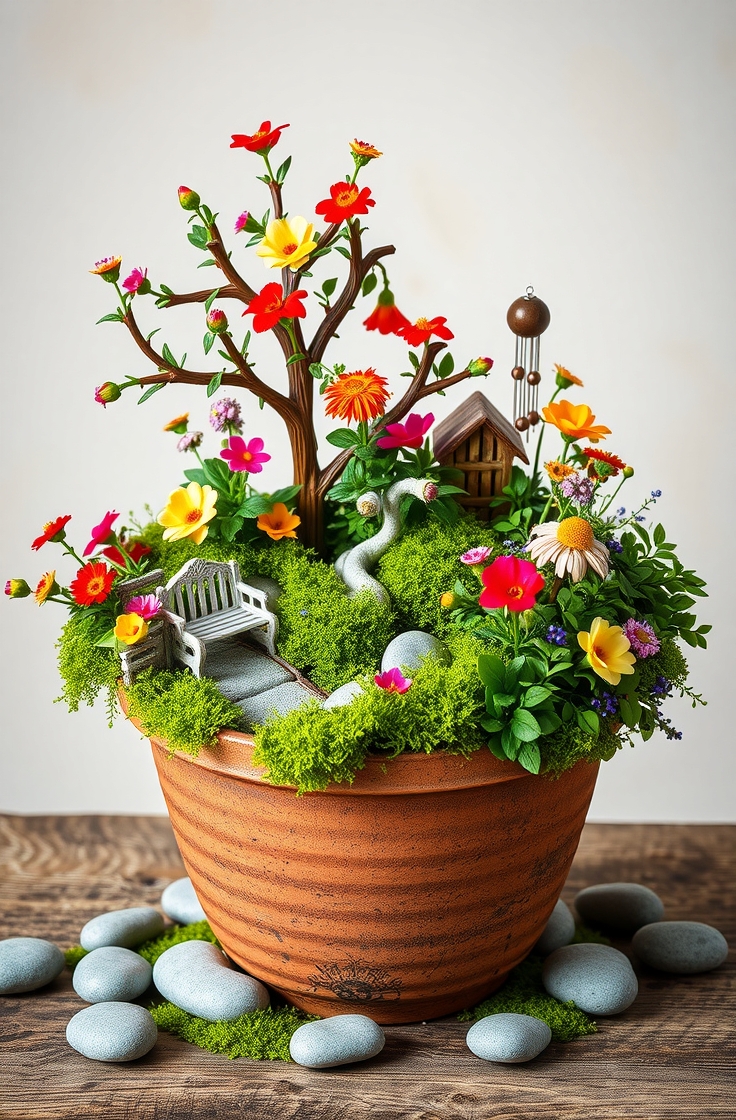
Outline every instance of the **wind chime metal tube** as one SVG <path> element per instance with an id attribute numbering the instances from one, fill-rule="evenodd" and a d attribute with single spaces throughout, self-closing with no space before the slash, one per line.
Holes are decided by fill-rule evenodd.
<path id="1" fill-rule="evenodd" d="M 525 433 L 528 442 L 530 428 L 539 423 L 539 384 L 541 380 L 540 368 L 540 337 L 549 325 L 551 316 L 547 305 L 534 294 L 534 290 L 530 285 L 525 295 L 514 301 L 507 312 L 507 323 L 516 337 L 515 362 L 511 375 L 514 381 L 514 423 L 517 430 Z"/>

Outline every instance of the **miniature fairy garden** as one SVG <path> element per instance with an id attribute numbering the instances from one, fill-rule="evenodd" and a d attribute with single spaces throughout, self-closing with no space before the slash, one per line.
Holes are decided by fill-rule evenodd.
<path id="1" fill-rule="evenodd" d="M 217 278 L 209 289 L 180 292 L 112 255 L 90 270 L 109 286 L 115 307 L 99 321 L 125 328 L 153 371 L 97 386 L 95 398 L 105 410 L 185 385 L 205 389 L 199 404 L 173 417 L 164 430 L 181 467 L 153 498 L 161 512 L 146 522 L 108 510 L 77 549 L 67 513 L 50 521 L 31 545 L 35 553 L 57 545 L 71 580 L 53 567 L 37 579 L 9 578 L 5 594 L 69 608 L 58 646 L 63 698 L 72 711 L 103 696 L 111 719 L 119 703 L 151 739 L 165 742 L 171 759 L 218 751 L 223 729 L 252 734 L 264 781 L 305 794 L 354 781 L 369 759 L 440 753 L 468 759 L 482 751 L 547 783 L 577 767 L 609 760 L 636 735 L 681 737 L 662 707 L 673 693 L 703 702 L 690 686 L 683 646 L 705 647 L 708 629 L 691 611 L 705 584 L 679 558 L 662 525 L 651 521 L 660 490 L 642 490 L 623 454 L 601 449 L 611 432 L 578 397 L 584 383 L 563 365 L 555 365 L 547 404 L 541 405 L 540 338 L 550 321 L 549 309 L 530 289 L 510 306 L 507 321 L 516 341 L 513 419 L 507 420 L 480 389 L 494 366 L 490 357 L 453 358 L 454 335 L 444 316 L 408 318 L 397 306 L 386 265 L 394 246 L 367 247 L 365 224 L 376 201 L 364 180 L 381 151 L 358 139 L 349 144 L 350 168 L 310 210 L 321 226 L 284 206 L 291 156 L 273 170 L 272 155 L 286 127 L 265 122 L 253 135 L 235 135 L 231 146 L 261 159 L 269 210 L 232 215 L 233 245 L 221 234 L 218 217 L 192 188 L 178 188 L 190 244 Z M 379 1026 L 308 1018 L 290 1007 L 273 1010 L 261 981 L 228 966 L 189 883 L 194 914 L 162 906 L 182 929 L 164 933 L 159 911 L 142 908 L 100 918 L 99 938 L 85 928 L 74 987 L 91 1005 L 70 1028 L 70 1044 L 93 1058 L 85 1037 L 103 1037 L 111 1000 L 135 1008 L 126 1027 L 141 1047 L 114 1060 L 129 1060 L 151 1048 L 158 1025 L 222 1053 L 285 1058 L 293 1030 L 292 1056 L 314 1066 L 313 1046 L 346 1062 L 375 1055 L 384 1043 Z M 604 1015 L 624 1011 L 637 992 L 628 958 L 598 940 L 576 943 L 573 915 L 559 902 L 536 956 L 529 957 L 482 1012 L 468 1039 L 474 1052 L 494 1060 L 527 1060 L 548 1044 L 594 1030 L 587 1012 Z M 404 370 L 348 369 L 339 360 L 339 327 L 364 299 L 366 330 L 406 343 Z M 202 305 L 204 362 L 191 362 L 158 334 L 173 308 Z M 262 407 L 274 410 L 286 426 L 294 483 L 271 491 L 260 481 L 279 452 L 257 434 Z M 577 978 L 587 968 L 616 999 L 586 1007 Z M 426 398 L 449 396 L 466 381 L 473 391 L 438 423 Z M 261 286 L 244 279 L 238 260 L 278 274 Z M 285 366 L 280 389 L 260 372 L 278 351 Z M 34 988 L 58 973 L 59 956 L 41 957 Z M 152 977 L 165 1002 L 148 1011 L 138 1004 Z M 321 413 L 336 424 L 320 446 L 315 418 Z M 127 977 L 122 989 L 106 986 L 105 971 Z M 666 925 L 659 914 L 631 926 Z M 661 952 L 678 952 L 676 931 Z M 522 1009 L 532 1025 L 510 1020 Z"/>

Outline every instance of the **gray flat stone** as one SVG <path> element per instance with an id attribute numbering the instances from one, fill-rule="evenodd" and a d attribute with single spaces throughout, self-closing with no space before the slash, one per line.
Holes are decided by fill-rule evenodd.
<path id="1" fill-rule="evenodd" d="M 631 964 L 625 955 L 612 947 L 590 943 L 563 946 L 548 956 L 544 963 L 542 977 L 543 985 L 548 993 L 563 1002 L 572 1000 L 578 1008 L 593 1015 L 613 1015 L 621 1013 L 634 1001 L 638 992 L 638 983 Z"/>
<path id="2" fill-rule="evenodd" d="M 57 977 L 65 967 L 65 957 L 61 950 L 55 945 L 47 940 L 30 937 L 16 937 L 0 941 L 0 995 L 8 995 L 35 990 L 49 983 Z"/>
<path id="3" fill-rule="evenodd" d="M 466 1044 L 475 1055 L 488 1061 L 516 1064 L 530 1061 L 541 1053 L 551 1043 L 552 1033 L 548 1025 L 542 1021 L 529 1015 L 513 1013 L 500 1013 L 487 1016 L 473 1024 L 466 1037 Z"/>
<path id="4" fill-rule="evenodd" d="M 351 703 L 353 699 L 362 694 L 364 690 L 358 681 L 350 681 L 338 688 L 328 696 L 323 705 L 324 709 L 330 709 L 345 706 Z"/>
<path id="5" fill-rule="evenodd" d="M 564 901 L 560 899 L 556 904 L 544 930 L 534 947 L 532 951 L 545 957 L 559 948 L 570 943 L 575 933 L 575 921 L 571 911 Z"/>
<path id="6" fill-rule="evenodd" d="M 268 1007 L 270 1002 L 268 990 L 256 979 L 231 968 L 224 954 L 214 945 L 208 942 L 194 940 L 179 943 L 164 952 L 154 964 L 153 980 L 161 995 L 181 1009 L 210 1021 L 234 1019 L 243 1014 Z"/>
<path id="7" fill-rule="evenodd" d="M 271 715 L 274 709 L 280 714 L 284 714 L 301 706 L 314 698 L 314 694 L 303 688 L 295 681 L 290 681 L 255 696 L 247 697 L 237 702 L 243 711 L 247 721 L 251 726 L 262 723 Z"/>
<path id="8" fill-rule="evenodd" d="M 293 680 L 290 673 L 265 655 L 250 649 L 236 642 L 215 643 L 205 660 L 204 675 L 216 680 L 220 690 L 226 698 L 235 702 L 258 694 Z"/>
<path id="9" fill-rule="evenodd" d="M 190 878 L 185 876 L 171 883 L 163 892 L 161 898 L 161 906 L 167 916 L 176 922 L 184 925 L 199 921 L 206 920 L 206 914 L 199 901 Z"/>
<path id="10" fill-rule="evenodd" d="M 117 946 L 105 946 L 92 951 L 80 960 L 73 972 L 72 984 L 77 994 L 88 1003 L 115 1002 L 129 1002 L 141 996 L 149 987 L 152 977 L 152 968 L 148 961 L 132 950 Z"/>
<path id="11" fill-rule="evenodd" d="M 451 660 L 451 654 L 445 643 L 431 634 L 416 629 L 398 634 L 387 646 L 381 662 L 381 672 L 385 672 L 392 668 L 406 669 L 410 671 L 414 671 L 420 668 L 423 660 L 428 656 L 432 655 L 443 663 L 449 664 Z"/>
<path id="12" fill-rule="evenodd" d="M 726 960 L 728 953 L 728 945 L 724 936 L 715 928 L 703 923 L 690 921 L 663 921 L 641 927 L 633 936 L 632 947 L 637 956 L 646 964 L 658 970 L 681 974 L 696 974 L 716 968 Z"/>
<path id="13" fill-rule="evenodd" d="M 150 907 L 133 907 L 101 914 L 87 922 L 80 933 L 80 945 L 89 951 L 105 946 L 119 946 L 127 948 L 133 948 L 147 940 L 158 936 L 164 929 L 164 919 L 158 911 Z"/>
<path id="14" fill-rule="evenodd" d="M 94 1004 L 78 1012 L 70 1021 L 66 1030 L 66 1037 L 70 1046 L 85 1057 L 98 1061 L 119 1062 L 131 1061 L 141 1057 L 150 1051 L 157 1041 L 157 1027 L 149 1011 L 139 1005 L 121 1002 L 106 1002 Z"/>
<path id="15" fill-rule="evenodd" d="M 380 1027 L 369 1017 L 359 1014 L 335 1015 L 315 1022 L 305 1023 L 295 1031 L 290 1041 L 290 1055 L 295 1063 L 314 1069 L 329 1068 L 369 1059 L 379 1054 L 385 1044 L 385 1037 Z"/>
<path id="16" fill-rule="evenodd" d="M 625 933 L 632 933 L 642 926 L 660 920 L 664 913 L 664 905 L 654 891 L 638 883 L 615 882 L 606 884 L 600 884 L 586 888 L 577 894 L 574 901 L 576 910 L 584 922 Z"/>

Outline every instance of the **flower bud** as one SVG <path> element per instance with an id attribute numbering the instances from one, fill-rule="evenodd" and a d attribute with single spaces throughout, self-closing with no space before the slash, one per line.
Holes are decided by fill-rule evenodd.
<path id="1" fill-rule="evenodd" d="M 89 273 L 101 276 L 104 281 L 111 283 L 116 283 L 119 278 L 122 258 L 118 256 L 112 256 L 97 261 L 94 268 Z"/>
<path id="2" fill-rule="evenodd" d="M 206 321 L 209 331 L 215 334 L 221 334 L 228 330 L 228 320 L 223 310 L 216 308 L 211 308 L 207 315 Z"/>
<path id="3" fill-rule="evenodd" d="M 486 357 L 480 357 L 469 362 L 467 368 L 471 376 L 481 376 L 487 374 L 493 366 L 493 359 Z"/>
<path id="4" fill-rule="evenodd" d="M 249 212 L 244 210 L 238 217 L 235 222 L 234 231 L 236 234 L 246 229 L 249 216 Z"/>
<path id="5" fill-rule="evenodd" d="M 188 211 L 195 211 L 199 208 L 201 200 L 197 192 L 185 186 L 180 186 L 178 190 L 179 201 L 182 208 Z"/>
<path id="6" fill-rule="evenodd" d="M 456 595 L 452 592 L 444 592 L 440 598 L 440 606 L 445 609 L 450 609 L 455 606 L 457 599 Z"/>
<path id="7" fill-rule="evenodd" d="M 629 478 L 633 476 L 635 472 L 633 467 L 626 465 L 623 469 L 622 473 L 625 478 Z"/>
<path id="8" fill-rule="evenodd" d="M 199 431 L 192 431 L 183 434 L 177 443 L 177 450 L 183 452 L 196 449 L 201 445 L 203 438 L 203 432 Z"/>
<path id="9" fill-rule="evenodd" d="M 5 585 L 5 595 L 11 598 L 25 598 L 31 594 L 32 590 L 28 583 L 23 579 L 8 579 Z"/>
<path id="10" fill-rule="evenodd" d="M 95 402 L 102 404 L 104 408 L 106 405 L 119 399 L 121 395 L 121 387 L 115 383 L 108 381 L 97 387 L 94 396 Z"/>

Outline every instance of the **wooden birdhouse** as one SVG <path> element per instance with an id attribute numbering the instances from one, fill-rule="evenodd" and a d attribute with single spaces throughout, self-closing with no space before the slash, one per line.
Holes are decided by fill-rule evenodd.
<path id="1" fill-rule="evenodd" d="M 529 463 L 519 432 L 492 404 L 482 392 L 476 391 L 435 428 L 433 443 L 434 454 L 441 466 L 454 468 L 462 472 L 465 481 L 457 483 L 467 491 L 466 495 L 457 495 L 457 499 L 463 507 L 474 510 L 481 520 L 488 520 L 490 515 L 490 499 L 501 495 L 503 489 L 510 481 L 513 459 L 518 456 L 525 464 Z"/>

